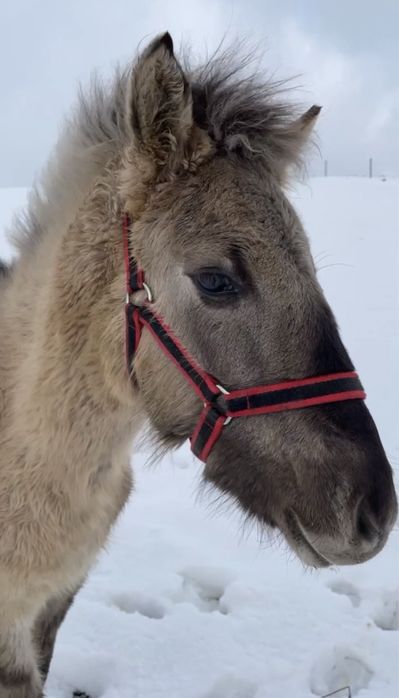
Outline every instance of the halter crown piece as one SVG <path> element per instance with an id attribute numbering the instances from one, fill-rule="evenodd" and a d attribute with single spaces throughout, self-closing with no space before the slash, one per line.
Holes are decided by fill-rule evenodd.
<path id="1" fill-rule="evenodd" d="M 126 281 L 126 359 L 129 371 L 139 344 L 143 326 L 148 329 L 164 353 L 176 366 L 201 400 L 204 406 L 190 440 L 193 453 L 200 459 L 205 462 L 223 429 L 231 420 L 236 418 L 285 411 L 336 402 L 357 399 L 365 400 L 366 395 L 356 372 L 352 371 L 329 374 L 308 378 L 250 387 L 229 391 L 224 388 L 191 357 L 162 318 L 151 309 L 152 296 L 149 288 L 145 282 L 144 273 L 130 252 L 129 234 L 130 220 L 127 214 L 123 219 L 123 233 Z M 148 300 L 142 305 L 135 305 L 132 301 L 132 294 L 140 290 L 146 290 Z"/>

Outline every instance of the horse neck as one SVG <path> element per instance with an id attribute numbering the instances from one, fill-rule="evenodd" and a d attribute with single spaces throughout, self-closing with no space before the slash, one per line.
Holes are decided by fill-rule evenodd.
<path id="1" fill-rule="evenodd" d="M 106 176 L 97 180 L 69 227 L 43 239 L 32 260 L 29 274 L 27 260 L 23 260 L 14 281 L 15 308 L 25 308 L 15 313 L 15 324 L 9 328 L 17 340 L 18 330 L 24 327 L 25 341 L 14 362 L 13 385 L 17 403 L 18 419 L 47 442 L 46 446 L 60 459 L 60 446 L 76 459 L 105 458 L 139 428 L 143 420 L 143 415 L 129 380 L 124 358 L 124 288 L 123 243 L 121 231 L 122 210 L 118 197 L 115 173 L 108 171 Z M 23 271 L 25 275 L 23 293 L 20 281 Z"/>

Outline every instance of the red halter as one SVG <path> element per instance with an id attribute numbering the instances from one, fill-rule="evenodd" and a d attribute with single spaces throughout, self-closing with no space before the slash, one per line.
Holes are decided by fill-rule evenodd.
<path id="1" fill-rule="evenodd" d="M 229 391 L 224 388 L 191 357 L 162 318 L 151 310 L 152 295 L 144 279 L 144 272 L 137 264 L 130 252 L 129 237 L 130 220 L 127 214 L 123 220 L 123 231 L 126 280 L 126 358 L 129 370 L 139 344 L 142 328 L 146 326 L 166 356 L 170 358 L 202 401 L 204 406 L 191 438 L 191 449 L 198 458 L 205 461 L 223 429 L 233 418 L 272 413 L 355 399 L 365 399 L 366 395 L 356 372 L 352 371 L 331 374 L 252 387 Z M 143 289 L 147 292 L 147 300 L 143 306 L 135 305 L 131 299 L 132 294 Z"/>

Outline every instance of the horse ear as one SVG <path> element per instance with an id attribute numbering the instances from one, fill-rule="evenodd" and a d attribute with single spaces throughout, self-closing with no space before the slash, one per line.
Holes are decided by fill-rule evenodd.
<path id="1" fill-rule="evenodd" d="M 280 166 L 281 180 L 286 180 L 287 170 L 291 166 L 302 162 L 302 154 L 309 140 L 317 119 L 322 107 L 314 104 L 312 107 L 286 127 L 282 129 L 275 129 L 271 137 L 271 141 L 270 145 L 275 154 L 276 164 Z"/>
<path id="2" fill-rule="evenodd" d="M 191 89 L 180 65 L 174 55 L 172 38 L 168 32 L 154 40 L 139 58 L 133 69 L 128 94 L 126 119 L 133 136 L 133 146 L 138 156 L 150 158 L 153 164 L 157 165 L 158 171 L 168 169 L 174 171 L 181 160 L 193 125 Z"/>
<path id="3" fill-rule="evenodd" d="M 302 142 L 302 146 L 306 142 L 310 135 L 315 125 L 317 119 L 321 111 L 322 107 L 317 105 L 314 105 L 309 109 L 291 125 L 297 131 L 298 139 Z"/>

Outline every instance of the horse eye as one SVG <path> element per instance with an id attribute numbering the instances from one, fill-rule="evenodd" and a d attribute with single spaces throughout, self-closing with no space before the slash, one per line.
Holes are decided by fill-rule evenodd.
<path id="1" fill-rule="evenodd" d="M 217 270 L 210 269 L 208 270 L 203 270 L 195 274 L 192 278 L 198 289 L 203 293 L 209 296 L 217 296 L 228 295 L 238 293 L 239 290 L 233 280 L 226 274 Z"/>

